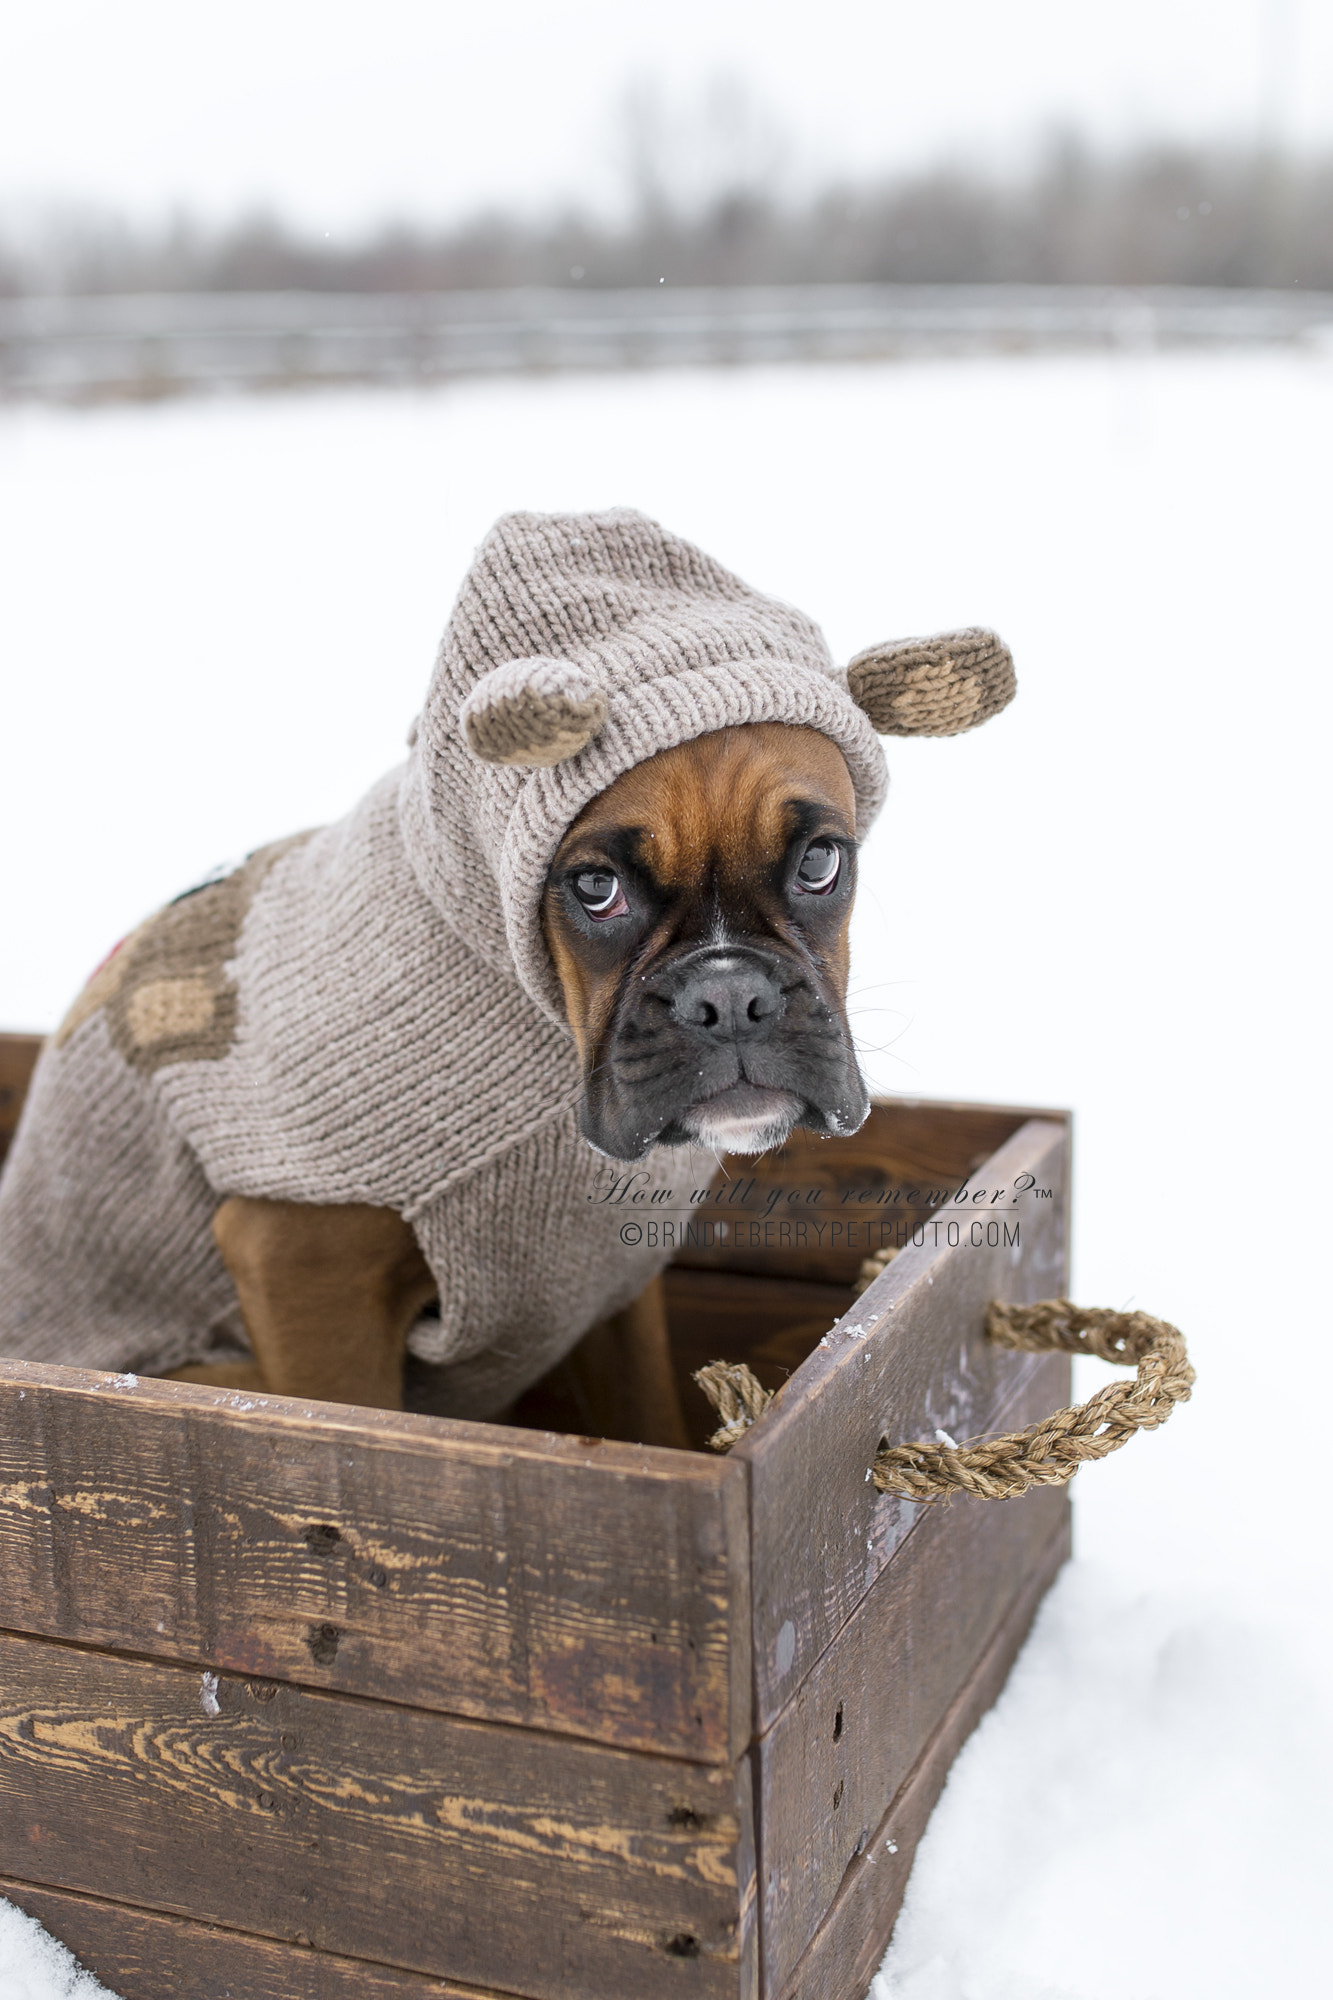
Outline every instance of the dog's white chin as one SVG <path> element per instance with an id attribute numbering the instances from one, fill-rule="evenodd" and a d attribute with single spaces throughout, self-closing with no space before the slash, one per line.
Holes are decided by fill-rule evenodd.
<path id="1" fill-rule="evenodd" d="M 802 1109 L 802 1101 L 791 1093 L 738 1084 L 716 1098 L 694 1106 L 683 1116 L 682 1123 L 691 1138 L 711 1151 L 755 1155 L 781 1145 L 788 1137 Z"/>

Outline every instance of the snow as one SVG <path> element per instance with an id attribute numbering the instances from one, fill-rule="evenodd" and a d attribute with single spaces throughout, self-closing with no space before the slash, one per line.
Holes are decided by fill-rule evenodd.
<path id="1" fill-rule="evenodd" d="M 4 2000 L 97 2000 L 108 1991 L 79 1966 L 71 1954 L 43 1930 L 41 1926 L 7 1902 L 0 1900 L 0 1993 Z"/>
<path id="2" fill-rule="evenodd" d="M 874 2000 L 1163 2000 L 1176 1995 L 1316 1994 L 1327 1991 L 1327 1795 L 1333 1764 L 1320 1740 L 1320 1701 L 1309 1677 L 1281 1658 L 1259 1623 L 1214 1595 L 1140 1589 L 1112 1568 L 1082 1560 L 1065 1572 L 1000 1702 L 964 1749 L 918 1854 L 906 1906 Z"/>
<path id="3" fill-rule="evenodd" d="M 465 384 L 440 391 L 72 412 L 0 413 L 0 537 L 9 557 L 0 614 L 7 746 L 0 838 L 10 862 L 0 954 L 0 1021 L 44 1027 L 121 932 L 220 857 L 339 812 L 399 753 L 453 588 L 485 526 L 503 508 L 639 504 L 820 617 L 841 657 L 882 636 L 993 621 L 1015 648 L 1021 699 L 975 738 L 891 745 L 891 802 L 865 849 L 851 1003 L 875 1084 L 900 1093 L 1076 1107 L 1076 1299 L 1149 1309 L 1184 1328 L 1200 1375 L 1193 1402 L 1075 1482 L 1077 1551 L 999 1703 L 964 1751 L 923 1843 L 877 2000 L 1204 2000 L 1325 1988 L 1323 1887 L 1330 1873 L 1329 1574 L 1321 1429 L 1333 1375 L 1319 1246 L 1328 1122 L 1324 1052 L 1329 649 L 1325 608 L 1333 355 L 1310 353 L 1045 358 Z M 1080 1363 L 1081 1394 L 1112 1372 Z"/>

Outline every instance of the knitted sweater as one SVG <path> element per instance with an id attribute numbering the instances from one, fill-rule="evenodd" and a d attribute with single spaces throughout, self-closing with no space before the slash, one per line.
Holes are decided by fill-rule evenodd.
<path id="1" fill-rule="evenodd" d="M 446 1371 L 436 1406 L 470 1418 L 496 1414 L 602 1317 L 632 1300 L 667 1258 L 660 1243 L 623 1241 L 624 1212 L 603 1200 L 609 1167 L 577 1134 L 578 1063 L 540 927 L 541 890 L 556 847 L 579 810 L 622 772 L 660 749 L 729 724 L 772 719 L 815 726 L 844 749 L 863 827 L 882 799 L 885 769 L 874 726 L 963 727 L 1002 704 L 1007 657 L 986 634 L 875 651 L 838 674 L 815 625 L 627 509 L 603 516 L 506 516 L 479 550 L 451 618 L 408 759 L 338 824 L 258 851 L 239 870 L 170 904 L 123 943 L 90 982 L 42 1056 L 0 1190 L 0 1350 L 49 1361 L 151 1373 L 247 1351 L 237 1298 L 210 1231 L 217 1205 L 230 1194 L 391 1207 L 410 1221 L 440 1287 L 439 1315 L 418 1322 L 410 1347 Z M 683 1201 L 712 1174 L 712 1157 L 660 1149 L 635 1169 Z"/>

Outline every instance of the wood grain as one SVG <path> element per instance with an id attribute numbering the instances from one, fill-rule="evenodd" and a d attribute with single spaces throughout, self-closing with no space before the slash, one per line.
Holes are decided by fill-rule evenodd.
<path id="1" fill-rule="evenodd" d="M 33 1070 L 43 1043 L 40 1035 L 0 1034 L 0 1167 L 2 1167 L 17 1125 Z"/>
<path id="2" fill-rule="evenodd" d="M 670 1267 L 664 1276 L 673 1356 L 678 1372 L 679 1393 L 692 1445 L 701 1450 L 717 1425 L 717 1414 L 692 1379 L 694 1371 L 719 1358 L 747 1363 L 765 1388 L 775 1392 L 782 1387 L 854 1300 L 851 1288 L 717 1270 Z"/>
<path id="3" fill-rule="evenodd" d="M 915 1844 L 956 1747 L 997 1689 L 1068 1536 L 1066 1495 L 931 1511 L 875 1495 L 864 1476 L 878 1441 L 1026 1423 L 1068 1399 L 1064 1358 L 1003 1354 L 980 1336 L 986 1299 L 1048 1296 L 1066 1287 L 1068 1124 L 990 1107 L 883 1104 L 855 1141 L 797 1143 L 763 1166 L 767 1187 L 818 1187 L 853 1212 L 913 1183 L 1011 1187 L 1024 1172 L 1050 1193 L 998 1204 L 1019 1238 L 971 1243 L 972 1207 L 906 1211 L 926 1225 L 862 1300 L 848 1286 L 869 1243 L 725 1243 L 667 1273 L 673 1356 L 679 1377 L 709 1358 L 745 1359 L 780 1396 L 764 1423 L 724 1461 L 567 1436 L 0 1362 L 0 1563 L 5 1623 L 28 1636 L 0 1635 L 0 1866 L 99 1949 L 138 1940 L 112 1985 L 133 2000 L 171 1993 L 462 1999 L 758 1998 L 761 1910 L 767 2000 L 860 2000 L 888 1936 Z M 701 1400 L 688 1412 L 696 1442 L 713 1426 Z M 761 1823 L 761 1872 L 754 1867 L 752 1789 Z M 203 1673 L 219 1676 L 205 1715 Z"/>
<path id="4" fill-rule="evenodd" d="M 1026 1301 L 1059 1294 L 1067 1282 L 1064 1191 L 1068 1168 L 1066 1127 L 1049 1120 L 1025 1124 L 984 1167 L 984 1184 L 1010 1190 L 1027 1173 L 1050 1194 L 1027 1193 L 994 1209 L 957 1211 L 958 1242 L 951 1243 L 948 1216 L 926 1227 L 922 1244 L 905 1249 L 803 1364 L 759 1424 L 729 1455 L 747 1464 L 751 1474 L 756 1734 L 767 1730 L 888 1562 L 920 1511 L 912 1503 L 880 1497 L 866 1477 L 881 1436 L 893 1443 L 932 1435 L 938 1426 L 958 1438 L 993 1429 L 995 1416 L 1043 1362 L 996 1348 L 984 1336 L 984 1309 L 989 1298 Z M 981 1243 L 969 1240 L 975 1222 Z"/>
<path id="5" fill-rule="evenodd" d="M 673 1359 L 664 1284 L 659 1274 L 627 1308 L 592 1327 L 557 1365 L 518 1399 L 506 1420 L 521 1427 L 548 1428 L 685 1450 L 691 1447 L 682 1411 L 678 1371 Z"/>
<path id="6" fill-rule="evenodd" d="M 224 1928 L 0 1877 L 0 1895 L 33 1917 L 73 1953 L 80 1964 L 123 2000 L 278 2000 L 512 2000 L 493 1989 L 461 1984 L 251 1936 Z"/>
<path id="7" fill-rule="evenodd" d="M 1010 1604 L 1019 1598 L 1047 1547 L 1068 1528 L 1069 1496 L 1061 1489 L 1041 1489 L 1012 1504 L 963 1499 L 946 1508 L 928 1509 L 757 1748 L 761 1898 L 766 1992 L 782 1987 L 838 1893 L 840 1883 L 985 1653 Z M 1060 1404 L 1068 1391 L 1068 1358 L 1052 1354 L 1025 1384 L 1021 1395 L 997 1416 L 997 1427 L 1019 1427 Z"/>
<path id="8" fill-rule="evenodd" d="M 671 1265 L 664 1274 L 671 1366 L 689 1448 L 702 1451 L 717 1425 L 716 1413 L 691 1378 L 695 1370 L 718 1358 L 747 1362 L 769 1390 L 782 1386 L 853 1299 L 852 1288 Z M 615 1322 L 594 1331 L 575 1350 L 519 1399 L 509 1416 L 518 1425 L 620 1438 L 633 1434 L 625 1428 L 630 1419 L 617 1381 L 625 1362 L 615 1345 Z"/>
<path id="9" fill-rule="evenodd" d="M 709 1203 L 676 1220 L 693 1225 L 694 1240 L 677 1251 L 675 1264 L 691 1268 L 725 1269 L 844 1285 L 853 1284 L 863 1258 L 883 1245 L 880 1224 L 933 1215 L 929 1196 L 953 1192 L 1033 1115 L 1017 1109 L 908 1100 L 877 1100 L 865 1125 L 852 1137 L 830 1140 L 797 1130 L 783 1147 L 756 1160 L 732 1158 Z"/>
<path id="10" fill-rule="evenodd" d="M 12 1362 L 0 1363 L 0 1558 L 4 1623 L 12 1629 L 330 1688 L 721 1764 L 732 1762 L 750 1739 L 746 1471 L 741 1465 L 690 1454 Z"/>
<path id="11" fill-rule="evenodd" d="M 1040 1555 L 1038 1566 L 1009 1604 L 978 1664 L 942 1719 L 918 1761 L 859 1856 L 848 1867 L 835 1901 L 776 2000 L 862 2000 L 887 1949 L 910 1875 L 915 1852 L 956 1756 L 976 1725 L 999 1696 L 1043 1598 L 1070 1553 L 1067 1521 Z M 1002 1839 L 1004 1828 L 997 1823 L 994 1836 Z"/>
<path id="12" fill-rule="evenodd" d="M 550 2000 L 689 1994 L 705 2000 L 744 1993 L 755 1957 L 750 1763 L 711 1768 L 277 1684 L 198 1672 L 0 1634 L 0 1874 L 228 1926 L 375 1962 Z"/>

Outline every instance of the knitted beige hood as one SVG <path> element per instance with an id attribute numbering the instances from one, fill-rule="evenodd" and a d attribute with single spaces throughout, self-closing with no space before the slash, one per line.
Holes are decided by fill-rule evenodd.
<path id="1" fill-rule="evenodd" d="M 420 1322 L 408 1344 L 443 1373 L 437 1406 L 460 1416 L 490 1416 L 548 1367 L 596 1320 L 629 1302 L 667 1259 L 661 1244 L 627 1248 L 598 1191 L 605 1167 L 578 1133 L 579 1067 L 538 923 L 543 883 L 555 850 L 576 813 L 619 774 L 664 748 L 731 724 L 771 720 L 814 726 L 841 746 L 853 779 L 862 834 L 882 801 L 886 773 L 875 731 L 947 734 L 985 719 L 1010 697 L 1013 669 L 999 641 L 979 631 L 874 649 L 838 672 L 816 627 L 636 512 L 503 518 L 484 542 L 457 598 L 406 766 L 388 774 L 341 822 L 271 847 L 148 919 L 95 975 L 44 1052 L 0 1188 L 0 1352 L 94 1367 L 155 1372 L 245 1351 L 236 1293 L 210 1232 L 218 1203 L 229 1196 L 386 1206 L 409 1220 L 440 1287 L 439 1315 Z M 712 1166 L 660 1150 L 638 1164 L 653 1185 L 707 1180 Z"/>
<path id="2" fill-rule="evenodd" d="M 597 514 L 504 516 L 481 545 L 454 607 L 413 743 L 412 763 L 403 794 L 403 833 L 415 873 L 432 902 L 492 964 L 513 967 L 527 992 L 554 1020 L 563 1021 L 558 989 L 541 934 L 539 908 L 547 871 L 561 838 L 581 809 L 631 766 L 683 741 L 733 725 L 772 721 L 812 726 L 837 742 L 850 768 L 862 838 L 882 804 L 888 778 L 877 733 L 948 734 L 983 721 L 1006 703 L 1014 689 L 1009 655 L 989 633 L 967 632 L 871 649 L 840 674 L 818 626 L 800 611 L 755 591 L 704 553 L 631 509 Z"/>

